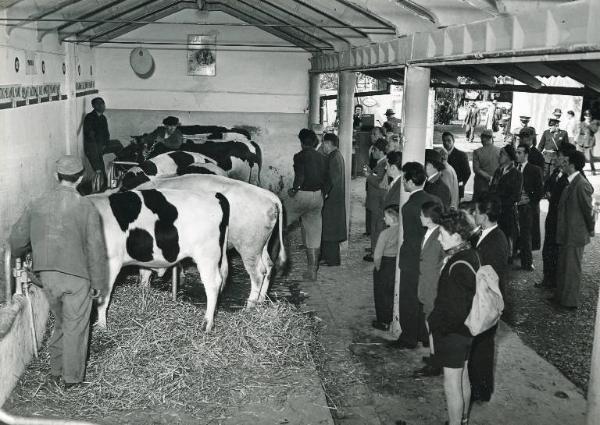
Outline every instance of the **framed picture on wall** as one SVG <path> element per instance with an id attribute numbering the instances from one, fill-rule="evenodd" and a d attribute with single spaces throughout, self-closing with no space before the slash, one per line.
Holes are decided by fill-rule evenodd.
<path id="1" fill-rule="evenodd" d="M 216 75 L 216 35 L 188 35 L 187 75 L 214 76 Z"/>

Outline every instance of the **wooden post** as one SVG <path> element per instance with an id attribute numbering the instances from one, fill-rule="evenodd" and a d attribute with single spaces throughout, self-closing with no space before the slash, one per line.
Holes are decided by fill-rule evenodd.
<path id="1" fill-rule="evenodd" d="M 405 141 L 402 160 L 403 164 L 415 161 L 424 164 L 427 129 L 427 121 L 429 100 L 430 68 L 406 66 L 405 73 L 402 113 L 403 117 L 402 121 L 403 127 L 402 133 Z M 399 321 L 399 297 L 400 275 L 398 267 L 396 267 L 393 320 L 391 328 L 391 332 L 395 338 L 399 337 L 401 332 Z M 400 209 L 408 199 L 408 193 L 401 188 L 400 195 Z M 399 248 L 403 241 L 403 233 L 402 218 L 400 214 L 399 237 Z M 396 266 L 398 265 L 399 253 L 398 253 Z"/>
<path id="2" fill-rule="evenodd" d="M 350 220 L 351 212 L 350 207 L 351 191 L 350 187 L 351 177 L 353 128 L 354 91 L 356 79 L 354 72 L 348 71 L 341 71 L 339 75 L 338 99 L 339 129 L 338 134 L 340 144 L 339 149 L 344 159 L 345 165 L 345 195 L 346 217 L 347 231 L 349 236 L 350 228 Z"/>

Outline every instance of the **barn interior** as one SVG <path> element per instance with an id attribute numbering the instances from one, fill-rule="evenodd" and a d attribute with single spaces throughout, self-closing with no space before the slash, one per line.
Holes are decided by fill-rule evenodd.
<path id="1" fill-rule="evenodd" d="M 346 211 L 362 206 L 351 206 L 350 187 L 353 163 L 352 120 L 357 72 L 404 87 L 403 106 L 404 161 L 423 161 L 427 143 L 429 88 L 438 87 L 514 90 L 498 83 L 498 77 L 509 76 L 522 83 L 518 90 L 536 93 L 559 93 L 595 97 L 600 93 L 600 32 L 596 31 L 600 13 L 600 2 L 593 0 L 167 0 L 0 0 L 0 232 L 3 242 L 27 203 L 54 185 L 54 163 L 64 153 L 84 157 L 82 119 L 91 109 L 91 98 L 103 97 L 111 136 L 126 145 L 134 135 L 150 132 L 168 115 L 177 116 L 182 125 L 210 125 L 244 128 L 262 149 L 261 185 L 284 199 L 293 178 L 292 155 L 299 150 L 298 130 L 321 124 L 320 74 L 339 73 L 338 107 L 340 147 L 346 166 Z M 208 75 L 199 75 L 192 36 L 207 36 L 207 46 L 214 55 Z M 600 415 L 600 377 L 596 377 L 589 396 L 590 418 Z M 543 77 L 566 76 L 581 84 L 569 89 L 544 85 Z M 20 372 L 0 379 L 0 405 L 10 392 Z M 44 327 L 48 308 L 42 301 L 36 307 L 47 312 L 38 317 L 37 327 Z M 29 352 L 23 358 L 31 357 L 32 346 L 19 348 Z M 599 349 L 594 358 L 600 367 Z M 21 372 L 27 361 L 18 363 Z"/>

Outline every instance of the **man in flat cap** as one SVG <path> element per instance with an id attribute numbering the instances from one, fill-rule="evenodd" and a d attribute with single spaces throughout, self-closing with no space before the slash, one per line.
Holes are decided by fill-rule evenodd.
<path id="1" fill-rule="evenodd" d="M 51 310 L 55 317 L 54 332 L 49 342 L 50 362 L 50 374 L 53 381 L 66 388 L 82 383 L 85 373 L 92 298 L 102 299 L 108 292 L 107 256 L 100 216 L 90 200 L 77 194 L 76 187 L 82 180 L 84 168 L 81 160 L 74 156 L 64 155 L 56 163 L 56 176 L 58 183 L 52 190 L 31 202 L 13 227 L 9 239 L 12 255 L 18 258 L 31 249 L 33 261 L 33 271 L 38 273 Z"/>
<path id="2" fill-rule="evenodd" d="M 559 128 L 559 119 L 555 116 L 551 116 L 548 121 L 549 128 L 543 133 L 538 146 L 538 150 L 541 151 L 545 161 L 544 173 L 544 177 L 547 177 L 552 171 L 559 150 L 564 143 L 568 143 L 569 141 L 568 133 L 566 131 Z"/>
<path id="3" fill-rule="evenodd" d="M 93 184 L 94 193 L 106 189 L 107 181 L 103 156 L 105 153 L 118 153 L 124 148 L 119 140 L 114 139 L 110 139 L 110 135 L 107 120 L 104 114 L 106 107 L 104 100 L 99 97 L 95 97 L 91 102 L 93 110 L 85 116 L 83 124 L 84 152 L 92 167 L 95 173 Z"/>
<path id="4" fill-rule="evenodd" d="M 156 128 L 153 132 L 143 135 L 141 140 L 143 144 L 149 148 L 150 152 L 148 157 L 151 158 L 163 153 L 180 149 L 183 142 L 183 136 L 178 127 L 180 123 L 177 117 L 169 116 L 162 121 L 163 125 Z"/>
<path id="5" fill-rule="evenodd" d="M 385 114 L 387 118 L 386 122 L 390 124 L 392 132 L 396 134 L 400 134 L 401 132 L 401 121 L 400 119 L 395 117 L 395 113 L 393 109 L 390 108 L 386 110 Z"/>

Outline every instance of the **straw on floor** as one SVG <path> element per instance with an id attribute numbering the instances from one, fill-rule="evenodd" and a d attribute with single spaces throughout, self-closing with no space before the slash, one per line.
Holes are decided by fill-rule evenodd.
<path id="1" fill-rule="evenodd" d="M 90 383 L 78 388 L 65 391 L 53 384 L 44 383 L 49 371 L 47 351 L 43 350 L 39 359 L 31 364 L 4 408 L 14 413 L 89 419 L 99 423 L 121 411 L 124 424 L 128 414 L 146 409 L 153 411 L 176 410 L 198 419 L 198 423 L 208 423 L 207 418 L 217 417 L 231 407 L 267 399 L 284 400 L 286 393 L 305 384 L 298 372 L 304 369 L 314 369 L 312 350 L 317 342 L 317 325 L 315 320 L 286 302 L 270 303 L 258 308 L 233 312 L 219 311 L 215 321 L 215 329 L 207 335 L 203 330 L 202 321 L 204 310 L 187 302 L 170 300 L 168 293 L 152 289 L 146 290 L 132 286 L 115 287 L 109 314 L 109 331 L 93 333 L 86 379 Z"/>

